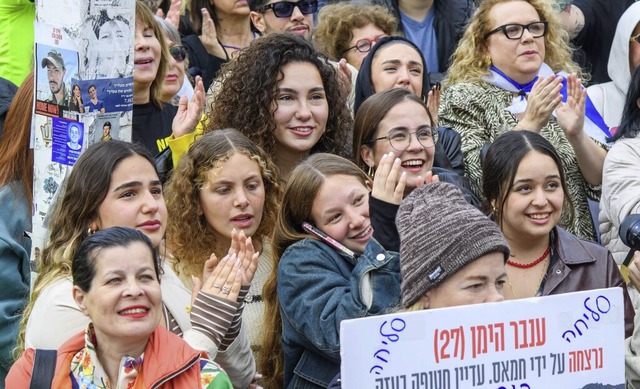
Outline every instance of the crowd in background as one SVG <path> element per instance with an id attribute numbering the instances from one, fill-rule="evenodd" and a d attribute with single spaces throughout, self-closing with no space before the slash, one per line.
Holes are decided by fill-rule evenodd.
<path id="1" fill-rule="evenodd" d="M 373 0 L 369 1 L 267 0 L 135 0 L 132 142 L 119 141 L 106 121 L 101 141 L 81 153 L 49 212 L 45 247 L 32 247 L 33 151 L 30 147 L 34 93 L 34 66 L 46 67 L 49 75 L 65 67 L 54 55 L 34 64 L 32 23 L 16 42 L 9 38 L 34 19 L 35 6 L 30 0 L 13 0 L 0 7 L 0 34 L 0 47 L 11 53 L 0 60 L 0 301 L 0 388 L 26 388 L 44 378 L 58 387 L 127 388 L 131 387 L 274 388 L 340 388 L 340 321 L 387 313 L 513 300 L 610 287 L 622 288 L 624 299 L 624 336 L 627 387 L 640 389 L 640 253 L 625 244 L 626 217 L 640 213 L 640 2 L 629 0 Z M 52 376 L 34 375 L 48 362 Z M 84 110 L 79 85 L 73 103 Z"/>

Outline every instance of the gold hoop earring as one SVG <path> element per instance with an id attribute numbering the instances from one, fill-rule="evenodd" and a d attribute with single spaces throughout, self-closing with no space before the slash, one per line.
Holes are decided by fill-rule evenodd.
<path id="1" fill-rule="evenodd" d="M 488 67 L 492 65 L 492 60 L 490 56 L 488 54 L 485 60 L 485 62 Z"/>
<path id="2" fill-rule="evenodd" d="M 368 168 L 367 175 L 371 178 L 373 178 L 375 173 L 375 168 L 372 166 L 368 166 Z"/>

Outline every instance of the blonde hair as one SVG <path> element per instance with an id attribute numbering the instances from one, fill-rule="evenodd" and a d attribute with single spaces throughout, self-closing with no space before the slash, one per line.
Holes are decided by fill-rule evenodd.
<path id="1" fill-rule="evenodd" d="M 452 63 L 448 71 L 446 83 L 451 84 L 465 82 L 477 82 L 489 73 L 490 61 L 487 61 L 487 55 L 486 34 L 490 32 L 493 22 L 490 13 L 495 5 L 512 1 L 523 1 L 533 6 L 541 20 L 548 23 L 547 31 L 544 37 L 545 51 L 544 61 L 554 72 L 565 71 L 571 73 L 576 72 L 583 82 L 587 80 L 589 76 L 572 60 L 572 50 L 568 42 L 569 38 L 567 33 L 562 28 L 558 15 L 559 11 L 551 0 L 483 0 L 473 15 L 452 57 Z"/>

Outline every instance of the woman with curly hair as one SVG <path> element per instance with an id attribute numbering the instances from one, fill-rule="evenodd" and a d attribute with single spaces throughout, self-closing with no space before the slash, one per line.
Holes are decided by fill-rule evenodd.
<path id="1" fill-rule="evenodd" d="M 477 196 L 482 196 L 481 150 L 501 134 L 510 130 L 529 130 L 539 133 L 554 145 L 562 159 L 576 218 L 570 225 L 564 218 L 562 224 L 571 232 L 582 238 L 595 239 L 595 233 L 587 198 L 599 199 L 603 164 L 607 150 L 590 137 L 598 131 L 585 116 L 586 91 L 581 90 L 581 70 L 571 59 L 571 52 L 552 3 L 547 0 L 485 0 L 480 4 L 454 54 L 439 114 L 440 125 L 454 129 L 461 134 L 465 171 Z"/>
<path id="2" fill-rule="evenodd" d="M 168 209 L 171 215 L 167 228 L 167 239 L 173 255 L 169 262 L 188 290 L 193 288 L 192 277 L 200 274 L 207 258 L 223 258 L 231 245 L 232 237 L 237 231 L 253 244 L 254 248 L 263 253 L 259 256 L 257 271 L 252 282 L 243 284 L 238 301 L 242 303 L 234 314 L 238 319 L 236 323 L 239 327 L 241 315 L 250 336 L 252 348 L 256 354 L 260 349 L 260 339 L 264 310 L 261 293 L 265 278 L 271 272 L 272 264 L 269 258 L 269 246 L 268 237 L 275 222 L 281 194 L 277 169 L 266 154 L 245 136 L 232 128 L 210 132 L 199 138 L 182 158 L 167 184 L 166 190 Z"/>
<path id="3" fill-rule="evenodd" d="M 223 67 L 224 78 L 219 88 L 204 131 L 208 132 L 221 128 L 235 128 L 265 150 L 273 159 L 280 172 L 280 176 L 286 181 L 296 164 L 312 153 L 325 152 L 341 155 L 349 153 L 347 134 L 352 130 L 353 122 L 347 103 L 334 67 L 304 39 L 290 34 L 270 34 L 255 41 L 252 45 L 241 52 L 236 59 Z"/>
<path id="4" fill-rule="evenodd" d="M 397 20 L 388 10 L 381 6 L 374 5 L 347 3 L 337 3 L 324 6 L 319 13 L 317 27 L 313 35 L 314 42 L 317 48 L 328 56 L 332 61 L 338 61 L 342 58 L 359 70 L 364 58 L 378 39 L 385 36 L 396 35 Z"/>

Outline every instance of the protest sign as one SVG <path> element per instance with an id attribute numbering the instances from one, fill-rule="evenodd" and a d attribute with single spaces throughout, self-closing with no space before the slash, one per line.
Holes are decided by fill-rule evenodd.
<path id="1" fill-rule="evenodd" d="M 528 388 L 551 388 L 576 389 L 595 384 L 610 385 L 601 387 L 624 387 L 624 310 L 621 288 L 611 288 L 512 301 L 401 313 L 342 321 L 341 326 L 342 388 L 409 389 L 484 388 L 505 389 Z"/>

